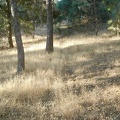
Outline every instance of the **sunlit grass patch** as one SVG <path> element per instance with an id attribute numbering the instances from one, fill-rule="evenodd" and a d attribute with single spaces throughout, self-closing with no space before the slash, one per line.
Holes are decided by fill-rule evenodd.
<path id="1" fill-rule="evenodd" d="M 16 74 L 16 66 L 17 62 L 16 53 L 16 48 L 9 50 L 0 51 L 0 109 L 0 119 L 3 120 L 48 120 L 46 119 L 54 120 L 52 119 L 59 120 L 57 119 L 66 120 L 64 119 L 73 120 L 85 119 L 106 120 L 119 120 L 120 116 L 120 81 L 120 53 L 119 55 L 120 48 L 119 39 L 117 38 L 88 37 L 84 37 L 79 35 L 72 36 L 59 39 L 55 38 L 55 50 L 53 54 L 47 54 L 44 49 L 45 49 L 45 42 L 43 41 L 34 42 L 23 36 L 24 40 L 26 63 L 26 70 L 22 75 L 18 76 Z M 33 42 L 33 43 L 27 44 L 29 42 Z"/>

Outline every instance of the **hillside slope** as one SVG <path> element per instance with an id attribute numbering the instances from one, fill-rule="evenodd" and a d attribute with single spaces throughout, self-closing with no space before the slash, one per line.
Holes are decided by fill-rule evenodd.
<path id="1" fill-rule="evenodd" d="M 55 39 L 55 50 L 53 54 L 48 54 L 44 51 L 45 45 L 44 37 L 33 39 L 23 37 L 26 59 L 26 70 L 24 74 L 20 76 L 15 76 L 17 58 L 16 57 L 16 48 L 9 50 L 4 50 L 0 51 L 0 110 L 0 120 L 120 120 L 120 38 L 112 37 L 114 38 L 90 37 L 84 37 L 80 35 L 76 35 L 72 36 L 59 39 Z"/>

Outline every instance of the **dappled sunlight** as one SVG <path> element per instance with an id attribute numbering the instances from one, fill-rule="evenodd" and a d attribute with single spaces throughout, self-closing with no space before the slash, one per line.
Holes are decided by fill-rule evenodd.
<path id="1" fill-rule="evenodd" d="M 120 56 L 119 54 L 120 50 L 119 43 L 119 39 L 115 40 L 94 37 L 88 38 L 78 36 L 74 36 L 66 38 L 62 38 L 61 40 L 55 39 L 55 48 L 54 53 L 48 55 L 45 51 L 45 41 L 32 43 L 32 41 L 30 38 L 30 44 L 26 45 L 29 40 L 27 37 L 24 37 L 24 41 L 26 62 L 26 70 L 22 75 L 18 76 L 16 74 L 16 65 L 17 61 L 16 54 L 16 48 L 9 50 L 0 51 L 0 89 L 0 115 L 5 118 L 10 116 L 15 118 L 21 117 L 21 119 L 31 120 L 35 119 L 40 120 L 46 119 L 48 118 L 57 120 L 58 119 L 77 119 L 81 118 L 100 120 L 107 117 L 110 112 L 108 120 L 117 116 L 119 117 L 120 105 L 120 80 Z"/>
<path id="2" fill-rule="evenodd" d="M 93 37 L 89 38 L 91 37 L 83 37 L 77 38 L 79 37 L 75 36 L 71 38 L 63 38 L 63 40 L 62 40 L 64 44 L 62 45 L 62 49 L 63 48 L 76 45 L 82 45 L 83 44 L 84 45 L 89 44 L 102 43 L 109 42 L 109 39 L 106 39 Z M 71 41 L 71 42 L 70 43 L 70 41 Z"/>
<path id="3" fill-rule="evenodd" d="M 45 49 L 45 43 L 41 43 L 43 44 L 38 45 L 40 44 L 30 46 L 30 47 L 25 48 L 26 53 L 28 51 L 43 50 Z"/>
<path id="4" fill-rule="evenodd" d="M 120 120 L 120 16 L 120 0 L 46 0 L 0 0 L 0 120 Z"/>

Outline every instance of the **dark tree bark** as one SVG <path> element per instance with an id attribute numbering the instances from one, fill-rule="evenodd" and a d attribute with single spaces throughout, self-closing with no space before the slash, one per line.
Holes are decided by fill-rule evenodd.
<path id="1" fill-rule="evenodd" d="M 17 73 L 20 74 L 25 68 L 24 54 L 24 50 L 22 42 L 21 34 L 20 25 L 18 18 L 18 14 L 17 7 L 18 9 L 17 2 L 19 0 L 11 0 L 11 7 L 12 17 L 14 29 L 15 39 L 16 39 L 17 49 L 18 60 L 17 67 Z"/>
<path id="2" fill-rule="evenodd" d="M 117 20 L 116 25 L 116 36 L 119 36 L 119 27 L 120 29 L 119 24 L 119 20 Z"/>
<path id="3" fill-rule="evenodd" d="M 8 25 L 8 39 L 9 47 L 11 48 L 15 47 L 13 46 L 12 33 L 12 23 L 11 10 L 10 0 L 6 0 L 7 6 L 7 11 Z"/>
<path id="4" fill-rule="evenodd" d="M 32 23 L 33 26 L 32 37 L 34 40 L 35 36 L 35 21 L 33 17 L 33 25 Z"/>
<path id="5" fill-rule="evenodd" d="M 52 0 L 46 0 L 47 12 L 47 40 L 46 47 L 46 51 L 49 53 L 53 52 L 54 48 L 53 47 L 53 18 L 52 5 Z"/>

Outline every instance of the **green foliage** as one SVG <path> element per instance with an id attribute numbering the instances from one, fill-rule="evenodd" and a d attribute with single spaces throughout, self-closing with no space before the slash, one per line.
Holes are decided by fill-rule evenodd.
<path id="1" fill-rule="evenodd" d="M 111 27 L 113 31 L 115 28 L 113 27 L 119 27 L 116 29 L 120 29 L 120 21 L 119 23 L 120 19 L 120 1 L 118 0 L 103 0 L 103 1 L 106 5 L 111 14 L 110 18 L 111 16 L 111 19 L 108 23 L 110 27 L 109 30 Z"/>
<path id="2" fill-rule="evenodd" d="M 91 0 L 60 0 L 62 1 L 55 0 L 53 6 L 53 14 L 54 22 L 55 24 L 64 20 L 73 25 L 74 24 L 79 23 L 83 20 L 86 20 L 91 23 L 95 18 L 94 8 L 93 3 L 95 1 Z M 35 29 L 33 28 L 38 25 L 43 23 L 44 25 L 46 22 L 46 5 L 45 1 L 41 0 L 19 0 L 18 3 L 18 7 L 19 19 L 21 23 L 22 30 L 26 33 L 32 33 L 30 32 Z M 95 3 L 96 8 L 97 18 L 101 23 L 105 23 L 110 20 L 109 24 L 113 26 L 117 26 L 115 25 L 119 24 L 120 17 L 120 0 L 96 0 Z M 6 4 L 6 0 L 0 0 L 0 36 L 7 35 L 8 19 L 6 15 L 7 9 Z"/>
<path id="3" fill-rule="evenodd" d="M 6 4 L 5 0 L 0 0 L 0 37 L 2 37 L 6 35 L 7 35 L 7 21 L 6 12 L 5 14 L 6 10 Z"/>
<path id="4" fill-rule="evenodd" d="M 6 35 L 7 33 L 6 34 L 7 30 L 7 20 L 2 17 L 4 16 L 0 15 L 0 37 L 2 37 Z"/>
<path id="5" fill-rule="evenodd" d="M 62 1 L 58 1 L 56 5 L 56 9 L 59 11 L 60 15 L 55 21 L 55 23 L 60 22 L 63 20 L 66 20 L 71 23 L 80 22 L 80 20 L 84 19 L 85 18 L 87 19 L 88 18 L 92 20 L 93 20 L 95 14 L 94 11 L 94 4 L 93 6 L 94 2 L 93 4 L 94 1 L 84 0 L 85 1 L 81 0 L 60 0 Z M 101 22 L 102 22 L 106 23 L 110 18 L 110 14 L 105 4 L 105 3 L 100 0 L 97 0 L 95 3 L 96 8 L 97 18 L 101 20 Z"/>
<path id="6" fill-rule="evenodd" d="M 102 22 L 105 23 L 110 19 L 110 13 L 104 3 L 100 2 L 97 8 L 97 13 Z"/>
<path id="7" fill-rule="evenodd" d="M 60 16 L 57 18 L 55 22 L 61 22 L 63 20 L 67 20 L 69 22 L 73 23 L 77 20 L 79 20 L 86 14 L 86 10 L 89 5 L 87 1 L 83 1 L 73 0 L 62 0 L 58 2 L 57 1 L 56 8 L 60 13 Z"/>
<path id="8" fill-rule="evenodd" d="M 21 26 L 25 33 L 30 33 L 31 30 L 34 30 L 34 26 L 37 26 L 38 25 L 46 22 L 46 11 L 43 4 L 41 0 L 33 0 L 35 1 L 31 0 L 29 0 L 23 1 L 25 0 L 20 0 L 19 3 L 19 17 L 21 21 Z"/>
<path id="9" fill-rule="evenodd" d="M 6 4 L 6 1 L 4 0 L 0 0 L 0 7 Z"/>

